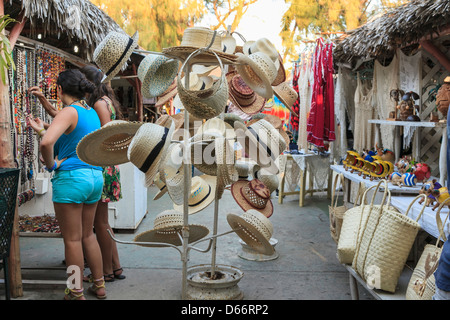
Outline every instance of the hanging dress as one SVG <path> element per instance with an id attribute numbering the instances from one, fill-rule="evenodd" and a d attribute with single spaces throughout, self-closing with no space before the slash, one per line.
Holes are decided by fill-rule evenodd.
<path id="1" fill-rule="evenodd" d="M 299 71 L 300 75 L 298 88 L 299 92 L 300 108 L 299 112 L 298 137 L 297 143 L 300 149 L 306 150 L 308 146 L 307 137 L 307 124 L 308 112 L 310 111 L 311 99 L 310 73 L 311 62 L 310 57 L 304 54 Z"/>
<path id="2" fill-rule="evenodd" d="M 299 70 L 298 65 L 295 65 L 293 74 L 292 87 L 295 91 L 299 94 L 299 85 L 298 85 L 300 74 Z M 299 123 L 299 118 L 297 117 L 293 114 L 291 114 L 290 124 L 293 132 L 297 132 L 298 131 Z M 293 111 L 297 114 L 299 115 L 300 103 L 300 94 L 297 99 L 294 103 L 292 107 Z"/>
<path id="3" fill-rule="evenodd" d="M 114 202 L 119 201 L 122 197 L 120 177 L 120 170 L 118 165 L 114 165 L 112 166 L 108 166 L 103 168 L 103 176 L 104 180 L 103 189 L 101 197 L 101 202 Z M 111 100 L 102 98 L 98 99 L 104 101 L 107 105 L 107 106 L 111 113 L 111 117 L 110 120 L 116 120 L 116 112 Z"/>
<path id="4" fill-rule="evenodd" d="M 374 145 L 374 138 L 373 125 L 367 121 L 374 118 L 374 109 L 372 101 L 373 91 L 368 89 L 366 85 L 363 84 L 360 78 L 358 72 L 357 79 L 357 86 L 354 99 L 355 103 L 354 135 L 354 140 L 353 149 L 358 152 L 361 152 L 366 149 L 372 149 Z"/>
<path id="5" fill-rule="evenodd" d="M 325 81 L 324 86 L 324 141 L 335 141 L 335 134 L 334 101 L 334 81 L 333 76 L 334 72 L 333 63 L 333 43 L 327 43 L 324 50 L 323 59 L 324 81 Z"/>
<path id="6" fill-rule="evenodd" d="M 324 85 L 323 72 L 323 43 L 322 39 L 318 39 L 314 55 L 314 65 L 313 63 L 314 76 L 313 93 L 311 103 L 311 108 L 308 120 L 307 130 L 308 132 L 307 141 L 318 147 L 324 147 L 324 123 L 325 119 L 324 114 L 324 90 L 323 83 Z"/>

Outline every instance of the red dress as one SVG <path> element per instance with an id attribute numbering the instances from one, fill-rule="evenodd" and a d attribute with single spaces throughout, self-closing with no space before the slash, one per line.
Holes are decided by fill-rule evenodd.
<path id="1" fill-rule="evenodd" d="M 307 125 L 307 141 L 318 147 L 324 147 L 324 141 L 335 141 L 334 122 L 334 94 L 333 71 L 332 48 L 332 44 L 324 45 L 322 38 L 318 39 L 314 55 L 314 61 L 313 68 L 314 80 L 313 89 L 310 112 Z"/>

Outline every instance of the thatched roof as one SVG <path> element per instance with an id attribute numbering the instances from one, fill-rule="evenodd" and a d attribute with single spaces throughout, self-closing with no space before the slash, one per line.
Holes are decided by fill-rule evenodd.
<path id="1" fill-rule="evenodd" d="M 429 35 L 436 37 L 440 30 L 449 25 L 450 21 L 450 0 L 414 0 L 397 8 L 396 8 L 356 29 L 348 32 L 343 36 L 335 41 L 336 45 L 334 52 L 334 60 L 337 62 L 353 62 L 357 59 L 387 58 L 392 57 L 396 49 L 408 46 L 417 42 L 422 38 Z"/>
<path id="2" fill-rule="evenodd" d="M 70 53 L 81 57 L 90 60 L 93 52 L 100 41 L 111 31 L 124 32 L 116 22 L 96 6 L 89 1 L 85 0 L 10 0 L 5 2 L 5 14 L 9 14 L 13 18 L 18 19 L 20 12 L 23 11 L 25 16 L 28 20 L 21 35 L 31 39 L 46 43 Z M 73 52 L 73 48 L 76 44 L 80 49 L 78 54 Z M 37 38 L 38 34 L 42 34 L 42 39 Z"/>

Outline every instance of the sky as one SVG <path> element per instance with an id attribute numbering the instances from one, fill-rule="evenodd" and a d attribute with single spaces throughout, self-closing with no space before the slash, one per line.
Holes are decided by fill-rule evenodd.
<path id="1" fill-rule="evenodd" d="M 279 34 L 281 30 L 281 19 L 284 13 L 288 8 L 284 0 L 259 0 L 255 3 L 250 5 L 246 13 L 244 14 L 236 31 L 243 35 L 247 41 L 257 40 L 261 38 L 266 38 L 273 43 L 279 52 L 282 52 L 282 45 L 281 38 Z M 206 18 L 201 25 L 208 26 L 208 18 Z M 240 38 L 236 37 L 238 45 L 242 44 Z"/>

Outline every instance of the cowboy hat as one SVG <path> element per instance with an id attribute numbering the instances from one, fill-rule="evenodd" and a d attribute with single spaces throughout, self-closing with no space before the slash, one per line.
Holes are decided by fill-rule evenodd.
<path id="1" fill-rule="evenodd" d="M 263 108 L 267 100 L 255 93 L 246 83 L 241 76 L 236 71 L 227 73 L 226 77 L 228 82 L 229 92 L 229 97 L 233 104 L 239 108 L 243 112 L 250 115 L 260 112 Z"/>
<path id="2" fill-rule="evenodd" d="M 143 124 L 142 122 L 132 122 L 120 120 L 114 120 L 109 122 L 102 127 L 90 133 L 81 139 L 76 148 L 77 155 L 79 159 L 89 164 L 96 166 L 106 166 L 122 164 L 129 162 L 127 155 L 127 151 L 132 139 L 138 130 Z"/>
<path id="3" fill-rule="evenodd" d="M 149 54 L 140 63 L 137 74 L 142 84 L 141 92 L 144 98 L 148 99 L 159 96 L 165 92 L 170 86 L 178 72 L 178 61 L 170 59 L 164 56 L 155 54 Z"/>
<path id="4" fill-rule="evenodd" d="M 104 74 L 103 82 L 108 82 L 124 67 L 137 45 L 139 37 L 138 32 L 137 32 L 131 37 L 123 33 L 112 31 L 104 38 L 96 48 L 93 54 L 93 59 L 97 66 L 101 69 Z"/>
<path id="5" fill-rule="evenodd" d="M 266 186 L 267 186 L 271 195 L 279 186 L 279 180 L 278 175 L 268 173 L 258 165 L 254 165 L 252 169 L 252 175 L 254 179 L 257 179 L 261 181 Z"/>
<path id="6" fill-rule="evenodd" d="M 262 52 L 266 54 L 273 62 L 278 71 L 280 63 L 279 58 L 279 54 L 277 50 L 273 44 L 266 38 L 261 38 L 255 41 L 246 41 L 243 46 L 243 53 L 248 56 L 254 53 L 258 52 Z"/>
<path id="7" fill-rule="evenodd" d="M 270 199 L 271 194 L 269 188 L 263 183 L 257 179 L 253 179 L 250 181 L 244 180 L 240 180 L 236 182 L 231 185 L 231 193 L 233 197 L 240 207 L 245 211 L 252 209 L 259 211 L 263 214 L 268 218 L 273 214 L 273 205 Z"/>
<path id="8" fill-rule="evenodd" d="M 146 244 L 139 244 L 147 247 L 161 247 L 156 243 L 165 243 L 180 246 L 182 245 L 181 237 L 181 231 L 184 225 L 183 218 L 183 214 L 174 210 L 167 210 L 160 213 L 155 217 L 153 229 L 138 234 L 134 239 L 135 242 L 143 242 Z M 209 234 L 209 230 L 205 225 L 191 224 L 188 225 L 189 233 L 188 243 L 191 243 L 200 240 Z"/>
<path id="9" fill-rule="evenodd" d="M 145 174 L 145 182 L 146 186 L 150 186 L 152 183 L 158 171 L 161 160 L 164 156 L 171 141 L 174 130 L 174 124 L 172 120 L 168 119 L 166 126 L 163 126 L 152 123 L 146 123 L 141 126 L 133 138 L 129 146 L 127 153 L 128 159 L 141 171 Z"/>
<path id="10" fill-rule="evenodd" d="M 214 177 L 203 175 L 201 176 L 196 176 L 192 177 L 191 182 L 190 193 L 188 203 L 188 214 L 194 214 L 202 210 L 208 206 L 214 201 L 216 193 L 216 185 Z M 184 204 L 178 205 L 174 203 L 174 209 L 180 212 L 183 212 Z M 178 190 L 179 193 L 183 194 L 184 187 L 182 183 Z"/>
<path id="11" fill-rule="evenodd" d="M 236 56 L 231 53 L 223 52 L 221 37 L 214 31 L 208 28 L 202 27 L 191 27 L 185 29 L 180 46 L 176 46 L 167 48 L 163 48 L 162 52 L 167 56 L 179 59 L 186 60 L 191 54 L 199 49 L 209 48 L 209 50 L 203 50 L 198 52 L 199 54 L 194 57 L 192 62 L 201 63 L 215 63 L 216 59 L 214 53 L 218 55 L 223 63 L 228 64 L 232 64 L 236 63 Z"/>
<path id="12" fill-rule="evenodd" d="M 276 78 L 278 71 L 274 63 L 269 56 L 262 52 L 256 52 L 248 55 L 248 56 L 237 52 L 237 63 L 235 67 L 237 71 L 248 86 L 257 94 L 266 99 L 272 98 L 273 94 L 273 90 L 271 85 Z"/>
<path id="13" fill-rule="evenodd" d="M 227 221 L 236 234 L 248 245 L 256 251 L 266 255 L 270 255 L 274 253 L 274 247 L 271 245 L 270 240 L 273 233 L 273 226 L 270 220 L 258 211 L 250 209 L 240 216 L 230 212 L 227 216 Z"/>
<path id="14" fill-rule="evenodd" d="M 263 119 L 262 118 L 249 126 L 244 125 L 239 122 L 235 122 L 235 129 L 238 140 L 243 147 L 248 156 L 262 167 L 267 168 L 273 174 L 277 173 L 278 169 L 275 163 L 276 158 L 286 149 L 286 142 L 278 130 L 273 127 L 270 123 Z"/>
<path id="15" fill-rule="evenodd" d="M 298 93 L 286 82 L 284 82 L 272 88 L 275 96 L 289 109 L 291 113 L 298 117 L 298 115 L 292 108 L 298 98 Z"/>
<path id="16" fill-rule="evenodd" d="M 177 88 L 175 79 L 174 79 L 170 86 L 167 88 L 165 92 L 163 92 L 159 97 L 158 95 L 157 101 L 155 105 L 156 108 L 162 107 L 165 104 L 177 94 Z"/>
<path id="17" fill-rule="evenodd" d="M 234 128 L 234 122 L 237 121 L 238 121 L 244 124 L 244 120 L 241 119 L 237 114 L 233 113 L 229 112 L 231 113 L 225 113 L 223 116 L 223 120 L 232 127 Z"/>

